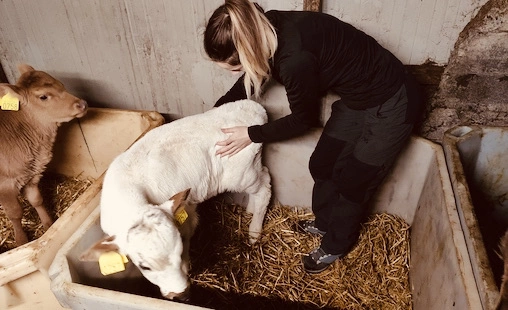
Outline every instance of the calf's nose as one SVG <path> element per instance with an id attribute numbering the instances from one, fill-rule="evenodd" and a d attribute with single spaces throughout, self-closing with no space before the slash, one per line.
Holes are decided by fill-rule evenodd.
<path id="1" fill-rule="evenodd" d="M 83 111 L 87 109 L 88 107 L 87 101 L 86 101 L 82 99 L 81 98 L 77 104 L 78 109 L 83 110 Z"/>
<path id="2" fill-rule="evenodd" d="M 165 295 L 164 297 L 171 300 L 174 300 L 182 302 L 186 302 L 190 300 L 190 286 L 188 286 L 183 292 L 179 293 L 175 293 L 171 292 Z"/>

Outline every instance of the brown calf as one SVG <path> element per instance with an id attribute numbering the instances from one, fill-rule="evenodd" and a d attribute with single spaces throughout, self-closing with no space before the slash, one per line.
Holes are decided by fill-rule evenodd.
<path id="1" fill-rule="evenodd" d="M 36 210 L 45 229 L 49 228 L 53 221 L 45 209 L 42 197 L 38 187 L 41 177 L 52 157 L 52 149 L 57 134 L 57 130 L 60 124 L 85 115 L 88 107 L 87 102 L 74 96 L 66 91 L 63 84 L 46 73 L 41 71 L 37 71 L 29 65 L 25 64 L 18 66 L 21 75 L 16 84 L 0 84 L 0 105 L 0 205 L 13 224 L 16 244 L 20 245 L 26 243 L 28 239 L 21 225 L 23 210 L 17 198 L 22 191 L 24 196 Z"/>

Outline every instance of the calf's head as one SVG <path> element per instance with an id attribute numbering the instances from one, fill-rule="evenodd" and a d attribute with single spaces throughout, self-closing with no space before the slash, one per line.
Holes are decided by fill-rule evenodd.
<path id="1" fill-rule="evenodd" d="M 140 220 L 128 230 L 125 236 L 110 236 L 98 242 L 83 254 L 80 259 L 84 261 L 96 261 L 104 252 L 116 251 L 127 256 L 132 263 L 137 266 L 145 278 L 159 287 L 163 297 L 173 300 L 185 301 L 189 300 L 190 282 L 188 277 L 189 263 L 189 245 L 190 239 L 197 225 L 196 205 L 187 203 L 189 189 L 174 195 L 168 202 L 150 208 L 140 215 Z"/>
<path id="2" fill-rule="evenodd" d="M 21 75 L 15 85 L 5 84 L 0 84 L 0 98 L 7 94 L 19 100 L 19 109 L 29 114 L 34 118 L 42 122 L 56 123 L 58 124 L 82 117 L 86 114 L 88 106 L 87 102 L 67 92 L 63 84 L 45 72 L 36 70 L 32 67 L 26 64 L 18 65 Z"/>

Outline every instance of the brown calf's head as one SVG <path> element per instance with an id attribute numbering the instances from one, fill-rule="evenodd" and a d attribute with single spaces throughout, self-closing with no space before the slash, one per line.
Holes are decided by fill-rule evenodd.
<path id="1" fill-rule="evenodd" d="M 4 95 L 8 93 L 12 96 L 18 98 L 20 105 L 19 109 L 29 114 L 34 118 L 45 123 L 59 123 L 67 122 L 73 119 L 82 117 L 86 114 L 88 107 L 87 102 L 67 92 L 63 84 L 45 72 L 36 70 L 32 67 L 26 64 L 18 65 L 21 75 L 15 85 L 4 84 L 0 85 L 0 95 Z"/>

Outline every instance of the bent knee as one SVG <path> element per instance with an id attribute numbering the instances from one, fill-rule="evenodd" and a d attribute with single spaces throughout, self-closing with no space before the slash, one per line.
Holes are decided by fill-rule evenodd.
<path id="1" fill-rule="evenodd" d="M 346 141 L 339 140 L 329 136 L 323 133 L 320 138 L 315 149 L 310 158 L 309 163 L 309 169 L 310 173 L 314 180 L 321 180 L 330 179 L 332 175 L 333 168 L 342 155 L 346 145 Z"/>
<path id="2" fill-rule="evenodd" d="M 339 192 L 347 199 L 353 202 L 362 203 L 368 200 L 372 188 L 377 186 L 382 180 L 378 177 L 380 172 L 384 170 L 382 166 L 375 166 L 360 161 L 354 157 L 351 157 L 351 159 L 345 167 L 339 173 L 335 180 L 338 184 Z"/>

